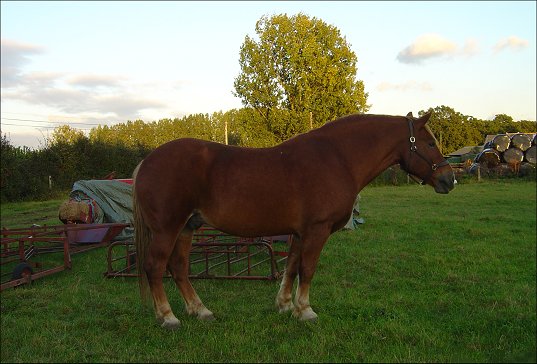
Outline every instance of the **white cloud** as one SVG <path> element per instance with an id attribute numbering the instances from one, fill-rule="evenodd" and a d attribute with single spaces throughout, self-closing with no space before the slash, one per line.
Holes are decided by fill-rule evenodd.
<path id="1" fill-rule="evenodd" d="M 56 72 L 24 72 L 24 66 L 32 61 L 29 56 L 43 53 L 43 48 L 39 46 L 26 44 L 2 38 L 2 78 L 1 83 L 3 100 L 21 101 L 31 105 L 40 105 L 55 109 L 60 113 L 84 115 L 90 115 L 104 119 L 113 119 L 123 121 L 140 117 L 142 111 L 150 109 L 161 109 L 167 105 L 157 100 L 139 96 L 134 92 L 141 87 L 120 76 L 95 74 L 68 74 Z"/>
<path id="2" fill-rule="evenodd" d="M 158 109 L 166 106 L 158 101 L 136 96 L 124 90 L 116 90 L 113 92 L 96 92 L 92 89 L 76 89 L 64 87 L 48 87 L 21 87 L 14 91 L 3 92 L 2 98 L 21 101 L 35 105 L 42 105 L 56 109 L 60 112 L 71 114 L 98 114 L 104 117 L 112 115 L 115 120 L 122 120 L 133 119 L 139 117 L 141 111 L 147 109 Z"/>
<path id="3" fill-rule="evenodd" d="M 40 54 L 44 52 L 44 48 L 39 46 L 15 41 L 3 38 L 1 41 L 1 86 L 2 88 L 15 86 L 20 81 L 22 69 L 24 65 L 29 63 L 32 55 Z"/>
<path id="4" fill-rule="evenodd" d="M 437 34 L 425 34 L 420 36 L 411 44 L 398 53 L 397 59 L 403 63 L 420 63 L 425 60 L 431 58 L 444 56 L 454 54 L 457 48 L 456 44 L 444 38 Z"/>
<path id="5" fill-rule="evenodd" d="M 86 74 L 80 74 L 72 76 L 67 79 L 67 83 L 73 86 L 86 87 L 90 88 L 101 87 L 110 87 L 114 88 L 119 86 L 120 82 L 124 80 L 124 77 L 112 75 Z"/>
<path id="6" fill-rule="evenodd" d="M 432 86 L 427 82 L 408 81 L 403 83 L 399 83 L 381 82 L 376 88 L 379 92 L 392 91 L 415 91 L 428 92 L 432 91 Z"/>
<path id="7" fill-rule="evenodd" d="M 506 50 L 510 50 L 519 51 L 527 47 L 528 47 L 529 43 L 528 41 L 515 36 L 509 36 L 511 37 L 504 38 L 498 41 L 494 47 L 493 48 L 494 52 L 497 53 Z"/>
<path id="8" fill-rule="evenodd" d="M 462 46 L 459 46 L 455 43 L 436 34 L 425 34 L 420 36 L 411 44 L 399 52 L 397 58 L 400 62 L 410 64 L 419 64 L 426 60 L 434 58 L 461 56 L 465 56 L 469 57 L 477 55 L 480 52 L 478 40 L 471 38 L 467 39 Z"/>

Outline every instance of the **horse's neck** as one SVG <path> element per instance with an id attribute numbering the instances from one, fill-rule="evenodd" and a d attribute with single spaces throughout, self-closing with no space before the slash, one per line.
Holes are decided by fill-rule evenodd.
<path id="1" fill-rule="evenodd" d="M 337 143 L 339 146 L 341 154 L 345 156 L 349 170 L 352 174 L 358 190 L 359 191 L 390 166 L 399 163 L 407 137 L 408 131 L 404 128 L 405 124 L 396 120 L 383 121 L 377 120 L 360 121 L 364 125 L 349 125 L 349 130 L 342 130 L 341 135 L 341 143 Z"/>

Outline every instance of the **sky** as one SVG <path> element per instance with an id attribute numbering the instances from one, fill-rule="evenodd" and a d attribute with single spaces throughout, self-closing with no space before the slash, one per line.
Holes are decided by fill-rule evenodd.
<path id="1" fill-rule="evenodd" d="M 237 1 L 189 2 L 185 1 L 145 2 L 141 1 L 103 2 L 35 2 L 1 1 L 1 130 L 14 146 L 43 147 L 57 125 L 67 124 L 85 132 L 98 125 L 110 125 L 138 119 L 148 122 L 198 113 L 210 113 L 242 107 L 241 99 L 233 95 L 233 81 L 240 73 L 239 54 L 246 35 L 256 38 L 255 24 L 264 15 L 286 14 L 290 16 L 302 13 L 336 27 L 357 56 L 357 79 L 362 80 L 368 95 L 369 113 L 401 115 L 443 105 L 448 106 L 460 113 L 482 119 L 491 119 L 498 114 L 507 114 L 515 120 L 536 120 L 536 1 L 457 1 L 453 2 L 423 1 L 368 2 L 364 1 Z"/>

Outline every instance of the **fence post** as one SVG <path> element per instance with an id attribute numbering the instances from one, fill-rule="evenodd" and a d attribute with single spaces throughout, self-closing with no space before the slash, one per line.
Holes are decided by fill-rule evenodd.
<path id="1" fill-rule="evenodd" d="M 224 127 L 225 131 L 225 145 L 228 145 L 228 125 L 226 120 L 225 123 Z"/>

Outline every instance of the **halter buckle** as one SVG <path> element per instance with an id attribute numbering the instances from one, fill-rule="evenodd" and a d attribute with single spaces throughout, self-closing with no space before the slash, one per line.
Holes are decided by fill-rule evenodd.
<path id="1" fill-rule="evenodd" d="M 416 141 L 415 137 L 413 136 L 412 135 L 409 139 L 411 143 L 415 143 Z"/>

